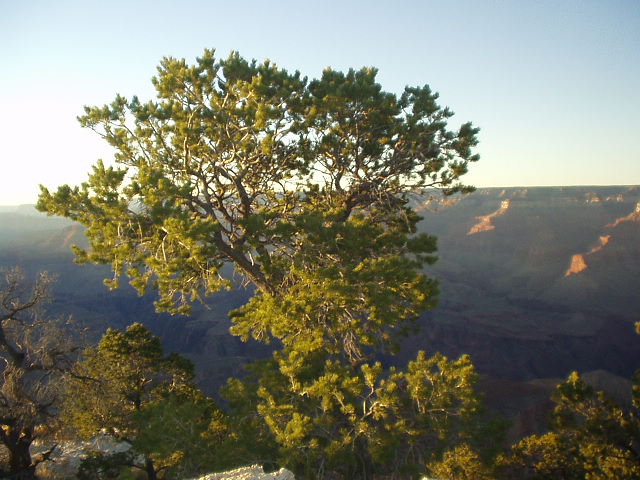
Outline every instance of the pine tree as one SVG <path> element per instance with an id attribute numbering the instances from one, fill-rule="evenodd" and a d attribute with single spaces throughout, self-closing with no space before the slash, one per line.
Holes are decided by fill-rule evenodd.
<path id="1" fill-rule="evenodd" d="M 453 112 L 437 104 L 438 95 L 427 86 L 406 88 L 400 96 L 381 90 L 373 67 L 341 73 L 327 68 L 319 79 L 308 80 L 268 62 L 248 62 L 235 53 L 220 61 L 209 50 L 191 67 L 183 60 L 164 58 L 153 80 L 159 101 L 128 100 L 118 95 L 111 105 L 86 108 L 80 124 L 96 131 L 116 149 L 117 169 L 98 162 L 87 182 L 78 187 L 61 186 L 54 194 L 43 187 L 37 208 L 86 224 L 91 250 L 76 249 L 77 261 L 111 264 L 115 276 L 106 284 L 115 288 L 123 274 L 141 294 L 150 286 L 159 292 L 158 309 L 184 313 L 207 293 L 232 285 L 220 272 L 229 263 L 238 275 L 256 287 L 256 295 L 232 316 L 234 335 L 266 341 L 277 340 L 283 348 L 253 370 L 257 380 L 230 383 L 228 400 L 245 414 L 253 407 L 253 417 L 238 420 L 239 425 L 264 425 L 258 437 L 266 442 L 257 450 L 308 478 L 367 478 L 383 472 L 412 475 L 456 438 L 478 405 L 471 388 L 476 377 L 467 357 L 451 362 L 439 356 L 427 360 L 422 354 L 404 370 L 386 370 L 374 360 L 379 353 L 394 353 L 400 338 L 414 328 L 421 313 L 435 305 L 438 286 L 422 270 L 435 261 L 436 238 L 415 231 L 419 218 L 411 206 L 411 196 L 432 188 L 448 194 L 473 190 L 459 180 L 478 156 L 473 153 L 478 129 L 467 123 L 452 131 L 447 126 Z"/>
<path id="2" fill-rule="evenodd" d="M 577 372 L 571 373 L 566 381 L 558 385 L 553 397 L 555 405 L 551 423 L 551 432 L 544 435 L 527 437 L 512 447 L 510 454 L 504 456 L 499 462 L 505 478 L 521 479 L 581 479 L 602 480 L 611 478 L 632 480 L 640 477 L 640 371 L 634 374 L 630 408 L 626 409 L 615 404 L 602 392 L 597 392 L 583 380 Z"/>
<path id="3" fill-rule="evenodd" d="M 144 471 L 149 479 L 182 477 L 201 473 L 211 467 L 227 466 L 223 459 L 215 459 L 216 449 L 227 441 L 228 432 L 224 417 L 213 401 L 205 397 L 193 384 L 193 366 L 188 360 L 176 354 L 164 355 L 159 338 L 154 336 L 141 324 L 135 322 L 123 332 L 112 329 L 107 330 L 97 346 L 86 350 L 83 359 L 75 365 L 74 371 L 67 383 L 67 393 L 63 407 L 63 416 L 81 437 L 90 437 L 103 431 L 118 440 L 131 443 L 133 454 L 125 459 Z M 132 461 L 140 454 L 144 459 L 141 465 Z M 105 461 L 103 455 L 90 460 Z M 117 464 L 120 457 L 114 457 L 110 462 Z M 94 470 L 87 470 L 89 478 L 95 474 Z"/>
<path id="4" fill-rule="evenodd" d="M 230 284 L 219 272 L 228 262 L 263 294 L 275 296 L 287 288 L 293 257 L 301 259 L 300 248 L 311 250 L 319 229 L 338 232 L 361 217 L 391 230 L 391 239 L 399 250 L 421 252 L 421 236 L 408 243 L 393 239 L 393 226 L 403 222 L 412 227 L 415 215 L 406 206 L 410 196 L 432 186 L 448 194 L 472 189 L 459 181 L 469 163 L 479 159 L 473 152 L 477 130 L 469 122 L 452 131 L 446 127 L 453 112 L 436 104 L 438 96 L 428 87 L 407 87 L 400 97 L 384 91 L 375 80 L 377 70 L 369 68 L 343 73 L 328 69 L 312 82 L 267 62 L 249 62 L 233 52 L 226 60 L 217 60 L 209 49 L 194 65 L 171 58 L 163 59 L 153 80 L 159 100 L 142 103 L 136 96 L 129 100 L 119 96 L 108 106 L 87 108 L 80 125 L 97 131 L 115 150 L 116 168 L 97 163 L 87 181 L 78 187 L 62 186 L 52 193 L 43 187 L 37 206 L 42 211 L 71 218 L 87 226 L 90 251 L 76 249 L 77 261 L 111 264 L 115 275 L 108 286 L 115 287 L 124 273 L 139 292 L 150 286 L 159 291 L 158 309 L 185 312 L 193 300 Z M 349 245 L 335 237 L 336 246 L 348 253 Z M 433 246 L 426 240 L 427 254 Z"/>

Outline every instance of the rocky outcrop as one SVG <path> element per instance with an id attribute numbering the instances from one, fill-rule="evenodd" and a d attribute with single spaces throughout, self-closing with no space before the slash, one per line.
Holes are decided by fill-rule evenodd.
<path id="1" fill-rule="evenodd" d="M 88 451 L 99 451 L 111 454 L 127 451 L 132 447 L 128 442 L 119 442 L 109 435 L 103 434 L 99 434 L 89 440 L 81 441 L 65 441 L 59 442 L 50 457 L 50 461 L 44 462 L 38 465 L 37 472 L 39 478 L 58 479 L 65 479 L 74 478 L 77 473 L 81 463 L 86 457 Z M 32 453 L 37 454 L 41 451 L 45 450 L 50 446 L 46 443 L 39 444 L 32 445 Z"/>
<path id="2" fill-rule="evenodd" d="M 107 435 L 100 434 L 87 441 L 64 441 L 57 444 L 49 460 L 38 465 L 37 473 L 39 478 L 58 479 L 65 479 L 74 478 L 77 473 L 81 463 L 87 456 L 87 452 L 96 451 L 111 454 L 127 451 L 132 447 L 128 442 L 119 442 Z M 295 480 L 293 473 L 283 468 L 275 472 L 265 473 L 262 467 L 258 465 L 253 465 L 224 472 L 208 474 L 200 477 L 196 480 Z M 32 449 L 35 456 L 46 447 L 42 445 L 35 445 Z"/>
<path id="3" fill-rule="evenodd" d="M 252 465 L 254 466 L 243 467 L 226 472 L 209 474 L 199 478 L 196 480 L 295 480 L 293 473 L 283 468 L 275 472 L 265 473 L 262 467 L 258 465 Z"/>

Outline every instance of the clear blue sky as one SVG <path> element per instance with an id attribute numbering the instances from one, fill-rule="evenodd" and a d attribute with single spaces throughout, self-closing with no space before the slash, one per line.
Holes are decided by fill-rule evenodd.
<path id="1" fill-rule="evenodd" d="M 470 120 L 480 127 L 480 162 L 474 165 L 467 181 L 479 186 L 640 184 L 640 0 L 388 1 L 226 1 L 36 1 L 0 0 L 0 145 L 0 204 L 35 203 L 39 182 L 53 189 L 62 183 L 80 184 L 97 158 L 110 159 L 110 151 L 94 133 L 81 129 L 74 118 L 82 112 L 82 106 L 109 103 L 117 93 L 148 98 L 153 94 L 150 80 L 161 57 L 168 55 L 193 60 L 208 46 L 223 56 L 236 49 L 246 58 L 268 58 L 285 68 L 316 77 L 326 65 L 338 69 L 375 65 L 384 89 L 398 93 L 407 85 L 428 84 L 441 94 L 441 103 L 456 111 L 455 122 Z"/>

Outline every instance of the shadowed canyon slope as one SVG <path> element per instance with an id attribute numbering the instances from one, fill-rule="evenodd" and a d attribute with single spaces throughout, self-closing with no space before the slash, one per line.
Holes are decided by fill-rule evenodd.
<path id="1" fill-rule="evenodd" d="M 640 340 L 633 332 L 633 322 L 640 320 L 640 187 L 541 187 L 533 188 L 481 189 L 469 196 L 449 198 L 444 202 L 419 199 L 415 206 L 424 218 L 420 229 L 438 236 L 439 260 L 428 272 L 440 281 L 440 306 L 421 319 L 421 332 L 405 344 L 397 361 L 403 363 L 419 349 L 439 350 L 452 357 L 469 352 L 480 373 L 509 382 L 563 376 L 575 369 L 582 371 L 602 370 L 627 378 L 640 364 Z M 110 293 L 100 282 L 110 274 L 106 267 L 73 265 L 69 245 L 84 242 L 81 228 L 62 220 L 30 215 L 28 208 L 15 211 L 0 210 L 0 265 L 20 264 L 29 272 L 45 269 L 59 274 L 53 308 L 83 321 L 97 337 L 110 325 L 119 327 L 140 320 L 162 336 L 167 348 L 185 353 L 197 363 L 202 385 L 210 392 L 230 374 L 239 374 L 243 361 L 266 354 L 269 349 L 255 344 L 244 344 L 228 334 L 227 311 L 242 304 L 251 293 L 245 290 L 219 293 L 210 299 L 210 309 L 197 308 L 190 318 L 154 314 L 151 296 L 140 298 L 127 286 Z"/>
<path id="2" fill-rule="evenodd" d="M 424 230 L 438 236 L 439 260 L 431 271 L 441 284 L 440 306 L 427 320 L 428 326 L 412 345 L 425 345 L 454 354 L 469 351 L 481 372 L 510 379 L 563 376 L 573 369 L 584 370 L 605 369 L 627 377 L 640 363 L 640 343 L 633 333 L 633 322 L 640 319 L 640 205 L 640 189 L 636 187 L 541 187 L 535 188 L 482 189 L 469 196 L 452 199 L 444 206 L 428 201 L 419 205 Z"/>

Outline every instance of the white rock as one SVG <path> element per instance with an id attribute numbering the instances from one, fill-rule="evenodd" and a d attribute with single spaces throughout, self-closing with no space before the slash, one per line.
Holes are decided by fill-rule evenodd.
<path id="1" fill-rule="evenodd" d="M 54 478 L 68 478 L 74 476 L 77 472 L 82 461 L 86 456 L 86 451 L 99 451 L 110 454 L 123 452 L 130 449 L 131 445 L 126 442 L 119 442 L 112 437 L 105 434 L 99 434 L 89 440 L 85 441 L 64 441 L 58 443 L 50 458 L 53 462 L 43 462 L 37 466 L 37 474 Z M 52 446 L 47 443 L 41 444 L 33 444 L 31 451 L 32 455 L 46 450 Z"/>
<path id="2" fill-rule="evenodd" d="M 209 474 L 199 478 L 196 480 L 295 480 L 293 473 L 283 468 L 276 472 L 269 473 L 265 473 L 260 465 L 254 465 L 252 466 L 244 467 L 225 472 Z"/>

